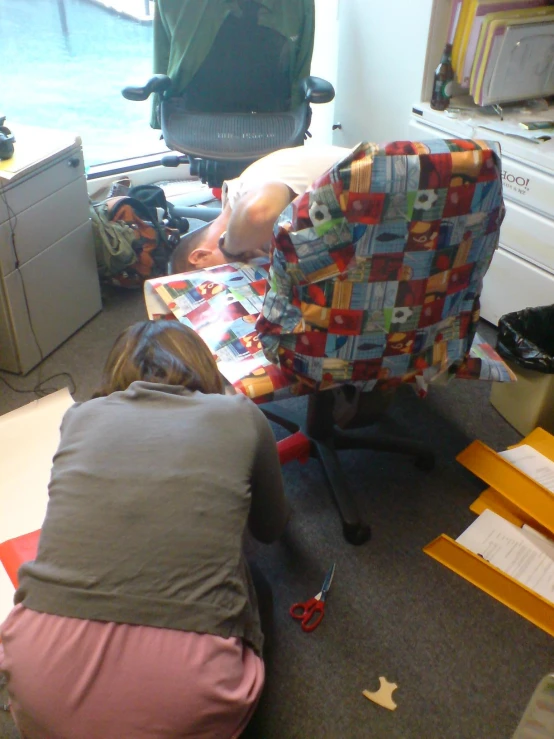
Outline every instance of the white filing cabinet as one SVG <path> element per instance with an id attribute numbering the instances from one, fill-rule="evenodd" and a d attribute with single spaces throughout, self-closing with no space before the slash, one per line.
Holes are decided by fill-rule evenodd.
<path id="1" fill-rule="evenodd" d="M 490 130 L 502 122 L 496 113 L 486 115 L 473 105 L 469 98 L 461 98 L 459 104 L 467 109 L 455 111 L 456 99 L 450 104 L 454 110 L 443 112 L 431 110 L 429 103 L 434 71 L 439 61 L 446 39 L 451 4 L 449 0 L 433 0 L 431 18 L 420 101 L 413 104 L 409 125 L 409 139 L 424 140 L 434 137 L 449 138 L 471 138 L 499 141 L 502 150 L 503 188 L 506 210 L 506 216 L 501 228 L 499 247 L 484 278 L 481 306 L 481 316 L 495 325 L 503 314 L 531 307 L 554 304 L 554 139 L 538 143 Z M 537 118 L 554 120 L 554 106 L 538 114 L 528 112 L 512 113 L 506 105 L 504 123 L 513 123 L 516 130 L 519 121 Z"/>
<path id="2" fill-rule="evenodd" d="M 10 121 L 10 126 L 16 138 L 14 158 L 0 163 L 0 369 L 24 375 L 102 309 L 89 212 L 89 205 L 80 138 L 67 133 L 23 126 Z"/>
<path id="3" fill-rule="evenodd" d="M 446 116 L 430 109 L 428 103 L 415 105 L 410 124 L 411 138 L 425 140 L 432 137 L 489 139 L 499 141 L 502 149 L 503 185 L 506 213 L 500 234 L 500 243 L 484 280 L 481 301 L 481 316 L 496 325 L 503 314 L 531 307 L 554 304 L 554 141 L 537 144 L 515 140 L 478 126 Z"/>

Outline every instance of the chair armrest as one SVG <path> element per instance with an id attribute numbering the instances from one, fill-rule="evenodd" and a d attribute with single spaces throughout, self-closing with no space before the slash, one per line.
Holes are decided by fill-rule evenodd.
<path id="1" fill-rule="evenodd" d="M 332 84 L 326 80 L 313 76 L 305 77 L 301 82 L 301 88 L 307 103 L 319 104 L 331 102 L 335 96 L 335 92 Z"/>
<path id="2" fill-rule="evenodd" d="M 129 100 L 136 101 L 144 101 L 153 93 L 163 93 L 169 89 L 171 85 L 171 80 L 167 75 L 157 74 L 150 79 L 144 87 L 127 87 L 122 90 L 123 97 Z"/>

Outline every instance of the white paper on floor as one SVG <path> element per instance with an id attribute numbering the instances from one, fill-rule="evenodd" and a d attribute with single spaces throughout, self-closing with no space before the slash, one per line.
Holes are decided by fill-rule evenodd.
<path id="1" fill-rule="evenodd" d="M 59 431 L 62 418 L 65 412 L 74 402 L 69 390 L 65 388 L 0 417 L 0 542 L 37 530 L 42 526 L 48 499 L 48 485 L 53 457 L 59 442 Z M 13 596 L 13 587 L 4 569 L 0 564 L 0 623 L 10 610 Z"/>

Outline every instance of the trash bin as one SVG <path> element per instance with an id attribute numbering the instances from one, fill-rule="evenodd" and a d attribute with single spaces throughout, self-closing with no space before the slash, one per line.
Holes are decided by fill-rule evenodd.
<path id="1" fill-rule="evenodd" d="M 517 383 L 493 383 L 490 399 L 491 403 L 512 426 L 523 435 L 527 435 L 535 428 L 539 426 L 554 434 L 554 305 L 536 308 L 530 308 L 502 316 L 499 322 L 499 329 L 496 349 L 517 376 Z"/>

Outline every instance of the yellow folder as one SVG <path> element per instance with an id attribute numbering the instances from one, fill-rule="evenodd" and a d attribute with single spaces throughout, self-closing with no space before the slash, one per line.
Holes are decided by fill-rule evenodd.
<path id="1" fill-rule="evenodd" d="M 528 524 L 541 533 L 554 539 L 554 494 L 529 477 L 480 441 L 475 441 L 457 456 L 457 460 L 489 485 L 489 486 L 469 508 L 479 514 L 488 508 L 518 526 Z M 441 535 L 424 548 L 424 552 L 544 630 L 554 637 L 554 604 L 445 535 Z M 517 445 L 527 444 L 554 462 L 554 436 L 538 427 Z"/>
<path id="2" fill-rule="evenodd" d="M 468 21 L 469 8 L 470 2 L 462 2 L 462 3 L 453 41 L 452 56 L 452 65 L 458 81 L 461 73 L 460 59 L 461 53 L 462 40 L 464 36 L 465 26 Z"/>
<path id="3" fill-rule="evenodd" d="M 515 6 L 515 12 L 522 8 L 522 0 L 464 0 L 460 13 L 459 19 L 454 39 L 452 57 L 454 69 L 457 75 L 457 81 L 463 84 L 462 75 L 465 62 L 465 58 L 469 42 L 478 13 L 481 7 L 485 5 L 486 14 L 480 14 L 479 19 L 481 20 L 496 12 L 498 16 L 499 12 L 493 9 L 496 4 L 504 14 L 514 12 L 510 10 L 510 6 Z M 531 10 L 543 6 L 538 5 L 534 5 L 529 8 Z"/>
<path id="4" fill-rule="evenodd" d="M 461 83 L 461 77 L 464 64 L 465 54 L 478 6 L 482 0 L 465 0 L 462 5 L 453 44 L 452 57 L 453 67 L 457 77 L 457 81 Z M 504 7 L 514 0 L 488 0 L 487 5 L 501 4 Z"/>
<path id="5" fill-rule="evenodd" d="M 488 14 L 482 24 L 472 66 L 470 81 L 470 93 L 476 102 L 480 98 L 489 56 L 497 31 L 503 27 L 525 24 L 540 23 L 554 18 L 554 7 L 536 7 L 527 9 L 500 12 Z"/>

